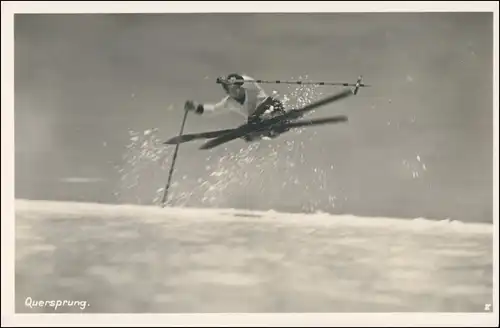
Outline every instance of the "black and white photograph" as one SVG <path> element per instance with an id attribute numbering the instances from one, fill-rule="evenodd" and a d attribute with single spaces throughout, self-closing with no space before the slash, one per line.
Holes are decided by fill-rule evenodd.
<path id="1" fill-rule="evenodd" d="M 370 2 L 338 4 L 330 2 L 328 6 L 272 2 L 252 2 L 228 5 L 218 2 L 170 2 L 152 2 L 141 12 L 139 2 L 123 2 L 102 11 L 98 2 L 72 10 L 72 2 L 27 6 L 2 1 L 2 20 L 9 19 L 9 30 L 2 28 L 2 139 L 11 138 L 10 149 L 2 141 L 2 194 L 13 199 L 2 197 L 2 290 L 11 290 L 13 295 L 2 295 L 2 326 L 15 323 L 17 315 L 57 315 L 49 320 L 63 321 L 61 314 L 79 315 L 75 322 L 85 322 L 93 314 L 168 314 L 211 315 L 220 314 L 309 315 L 280 325 L 317 325 L 321 315 L 332 315 L 325 325 L 393 325 L 372 319 L 360 324 L 361 316 L 388 313 L 423 316 L 415 325 L 430 325 L 425 314 L 480 315 L 474 319 L 458 318 L 454 325 L 498 326 L 498 130 L 498 2 L 483 2 L 474 10 L 473 3 L 440 5 L 441 10 L 404 10 L 403 2 L 384 2 L 382 10 L 370 9 Z M 234 317 L 233 326 L 254 324 L 249 319 Z M 6 248 L 12 253 L 8 271 L 4 264 Z M 197 324 L 223 325 L 214 318 Z M 134 319 L 122 323 L 144 325 L 146 321 Z M 166 317 L 160 325 L 177 325 Z M 23 317 L 38 326 L 38 319 Z M 3 211 L 8 201 L 13 209 Z M 11 303 L 4 312 L 4 300 Z"/>

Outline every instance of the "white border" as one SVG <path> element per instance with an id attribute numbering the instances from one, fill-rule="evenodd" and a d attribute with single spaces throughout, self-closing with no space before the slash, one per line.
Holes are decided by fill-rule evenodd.
<path id="1" fill-rule="evenodd" d="M 498 108 L 498 1 L 438 2 L 368 2 L 364 1 L 352 2 L 288 2 L 284 5 L 277 2 L 211 2 L 207 5 L 199 2 L 151 2 L 145 1 L 117 2 L 58 2 L 40 1 L 36 2 L 2 1 L 2 109 L 1 113 L 2 171 L 2 218 L 1 222 L 2 262 L 1 268 L 2 286 L 2 308 L 1 313 L 2 327 L 23 325 L 30 326 L 71 326 L 75 325 L 84 326 L 192 326 L 197 325 L 208 326 L 323 326 L 381 326 L 385 325 L 438 326 L 498 326 L 498 165 Z M 82 13 L 193 12 L 193 7 L 199 12 L 342 12 L 451 11 L 494 11 L 494 17 L 494 144 L 494 253 L 494 313 L 476 314 L 430 314 L 425 313 L 403 314 L 216 314 L 178 315 L 174 314 L 142 315 L 121 314 L 117 315 L 14 315 L 14 207 L 14 114 L 13 110 L 14 92 L 13 78 L 14 74 L 13 59 L 13 13 Z"/>

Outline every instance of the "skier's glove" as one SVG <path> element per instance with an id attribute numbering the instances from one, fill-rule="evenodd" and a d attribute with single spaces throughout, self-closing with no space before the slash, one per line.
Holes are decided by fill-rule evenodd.
<path id="1" fill-rule="evenodd" d="M 187 111 L 193 111 L 198 114 L 202 114 L 204 112 L 204 108 L 202 104 L 199 104 L 191 100 L 187 100 L 189 101 L 186 101 L 184 108 Z"/>

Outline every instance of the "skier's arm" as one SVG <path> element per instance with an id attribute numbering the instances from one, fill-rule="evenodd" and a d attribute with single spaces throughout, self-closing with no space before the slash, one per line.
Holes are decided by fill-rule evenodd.
<path id="1" fill-rule="evenodd" d="M 230 106 L 230 97 L 228 96 L 216 103 L 211 103 L 199 104 L 197 107 L 196 112 L 199 114 L 207 114 L 205 113 L 212 114 L 217 113 L 223 111 L 228 111 Z"/>
<path id="2" fill-rule="evenodd" d="M 212 114 L 217 113 L 223 111 L 227 111 L 231 105 L 230 102 L 230 97 L 226 97 L 220 101 L 216 103 L 196 103 L 192 101 L 188 101 L 186 104 L 186 108 L 187 110 L 191 110 L 200 115 L 203 114 Z"/>

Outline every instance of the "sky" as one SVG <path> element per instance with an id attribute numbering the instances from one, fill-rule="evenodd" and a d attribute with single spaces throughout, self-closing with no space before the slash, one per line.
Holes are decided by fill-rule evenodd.
<path id="1" fill-rule="evenodd" d="M 274 80 L 305 79 L 353 83 L 360 74 L 371 87 L 362 89 L 357 96 L 319 109 L 310 116 L 348 115 L 349 123 L 311 128 L 288 133 L 273 141 L 250 145 L 238 140 L 210 151 L 199 150 L 199 141 L 182 145 L 179 150 L 171 195 L 173 205 L 242 208 L 296 212 L 315 211 L 343 214 L 416 218 L 420 217 L 492 223 L 493 77 L 493 14 L 477 13 L 359 13 L 319 14 L 227 14 L 15 15 L 15 168 L 16 198 L 85 201 L 107 203 L 154 203 L 158 189 L 165 185 L 173 149 L 157 144 L 179 133 L 184 101 L 189 99 L 204 102 L 219 100 L 225 95 L 215 81 L 217 76 L 240 72 L 259 79 Z M 275 90 L 290 108 L 339 91 L 332 87 L 301 88 L 266 84 L 263 88 L 270 93 Z M 190 132 L 229 128 L 244 123 L 236 113 L 210 117 L 189 115 L 185 131 Z"/>

